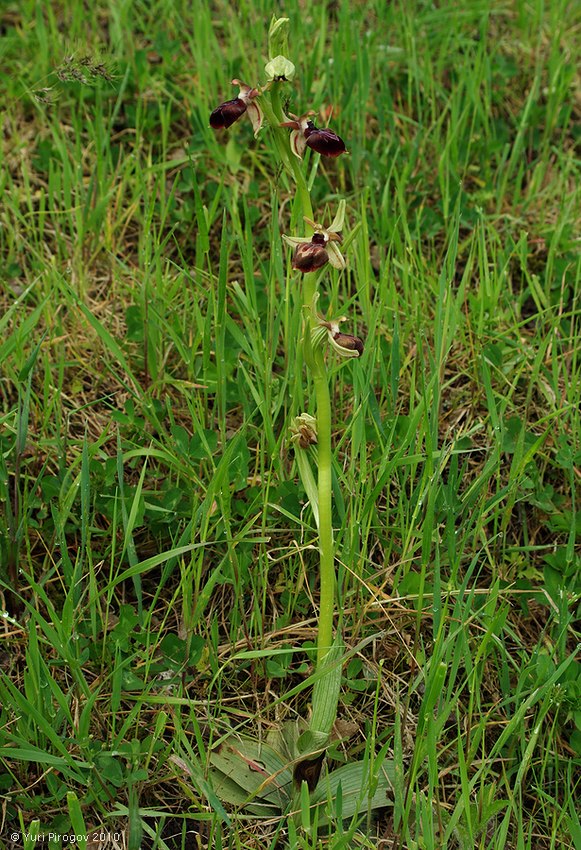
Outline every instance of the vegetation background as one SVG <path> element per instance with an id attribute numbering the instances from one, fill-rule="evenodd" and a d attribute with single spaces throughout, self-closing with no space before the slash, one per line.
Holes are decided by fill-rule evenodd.
<path id="1" fill-rule="evenodd" d="M 526 0 L 435 3 L 340 0 L 316 4 L 161 0 L 4 2 L 0 22 L 2 133 L 0 149 L 0 561 L 3 615 L 0 627 L 0 844 L 10 847 L 60 847 L 22 834 L 104 833 L 86 847 L 319 847 L 580 849 L 581 667 L 579 661 L 580 295 L 579 214 L 579 8 L 567 0 Z M 291 112 L 315 108 L 347 142 L 351 156 L 307 165 L 320 218 L 347 199 L 348 272 L 334 275 L 322 308 L 345 314 L 366 343 L 363 357 L 333 370 L 336 525 L 340 603 L 347 646 L 335 762 L 387 750 L 397 763 L 393 800 L 347 844 L 343 832 L 288 838 L 284 819 L 264 823 L 220 807 L 206 778 L 208 748 L 230 729 L 265 730 L 307 712 L 318 597 L 314 522 L 287 442 L 290 416 L 310 406 L 297 356 L 301 319 L 297 284 L 279 234 L 289 229 L 292 194 L 265 129 L 256 142 L 245 121 L 219 137 L 207 127 L 210 109 L 234 95 L 230 78 L 261 82 L 271 13 L 288 14 L 297 80 L 289 95 Z"/>

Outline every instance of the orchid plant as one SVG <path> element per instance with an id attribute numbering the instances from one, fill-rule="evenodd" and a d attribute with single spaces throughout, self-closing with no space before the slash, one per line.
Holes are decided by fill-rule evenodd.
<path id="1" fill-rule="evenodd" d="M 289 19 L 273 18 L 269 32 L 269 61 L 265 68 L 266 84 L 253 87 L 235 79 L 231 82 L 239 88 L 238 96 L 221 104 L 210 114 L 210 126 L 220 133 L 248 114 L 256 137 L 267 123 L 274 136 L 275 147 L 281 163 L 294 182 L 305 233 L 282 237 L 292 250 L 291 267 L 302 277 L 302 300 L 304 320 L 303 357 L 312 378 L 315 394 L 316 416 L 306 412 L 295 418 L 290 431 L 299 470 L 313 512 L 319 535 L 320 583 L 317 652 L 310 720 L 302 724 L 291 723 L 262 741 L 246 736 L 231 734 L 211 752 L 211 774 L 215 792 L 225 801 L 245 808 L 252 813 L 272 816 L 275 812 L 300 813 L 302 825 L 317 828 L 337 817 L 345 819 L 374 807 L 387 805 L 393 771 L 380 753 L 384 773 L 369 775 L 369 766 L 362 763 L 346 765 L 329 773 L 324 762 L 337 714 L 344 649 L 339 631 L 333 634 L 336 597 L 335 553 L 332 520 L 332 489 L 331 400 L 325 356 L 328 348 L 344 358 L 358 358 L 365 348 L 360 338 L 340 330 L 345 318 L 327 319 L 318 313 L 319 288 L 328 265 L 342 272 L 347 266 L 341 250 L 346 204 L 342 199 L 331 223 L 327 228 L 315 219 L 302 161 L 308 149 L 320 156 L 334 158 L 347 153 L 345 142 L 330 128 L 316 128 L 311 110 L 299 116 L 283 112 L 281 91 L 296 75 L 295 65 L 287 58 Z M 325 805 L 339 794 L 341 800 L 340 813 L 331 814 Z"/>

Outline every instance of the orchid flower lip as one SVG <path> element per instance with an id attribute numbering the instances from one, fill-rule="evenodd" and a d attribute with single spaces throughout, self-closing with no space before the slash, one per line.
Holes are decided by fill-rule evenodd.
<path id="1" fill-rule="evenodd" d="M 319 316 L 318 326 L 327 330 L 328 339 L 333 348 L 341 355 L 347 357 L 358 357 L 362 355 L 364 350 L 364 344 L 362 339 L 354 335 L 343 333 L 340 329 L 340 324 L 348 319 L 344 316 L 328 321 Z"/>
<path id="2" fill-rule="evenodd" d="M 339 270 L 346 269 L 346 262 L 337 245 L 342 243 L 342 237 L 340 233 L 343 227 L 345 208 L 345 201 L 341 200 L 336 214 L 329 228 L 303 215 L 304 220 L 309 226 L 313 232 L 311 236 L 301 237 L 287 236 L 283 234 L 283 239 L 295 249 L 293 256 L 293 268 L 304 273 L 316 270 L 327 263 Z"/>
<path id="3" fill-rule="evenodd" d="M 216 130 L 228 128 L 247 111 L 247 105 L 242 99 L 237 97 L 221 104 L 215 109 L 212 112 L 209 119 L 211 127 Z"/>
<path id="4" fill-rule="evenodd" d="M 305 274 L 313 272 L 325 266 L 329 261 L 329 255 L 324 243 L 313 241 L 305 243 L 298 244 L 295 249 L 292 260 L 292 268 Z"/>
<path id="5" fill-rule="evenodd" d="M 333 131 L 327 128 L 318 129 L 313 125 L 312 129 L 310 128 L 305 132 L 306 140 L 306 145 L 321 155 L 333 158 L 337 157 L 343 153 L 346 153 L 346 147 L 344 141 Z"/>
<path id="6" fill-rule="evenodd" d="M 342 138 L 328 128 L 317 128 L 310 117 L 317 114 L 312 110 L 308 112 L 300 116 L 289 113 L 291 119 L 281 123 L 280 127 L 288 127 L 292 129 L 291 138 L 291 146 L 295 155 L 301 159 L 306 146 L 323 156 L 334 158 L 348 151 Z"/>
<path id="7" fill-rule="evenodd" d="M 351 334 L 344 334 L 340 332 L 333 335 L 333 339 L 335 350 L 343 349 L 348 352 L 347 356 L 362 356 L 364 349 L 364 343 L 360 338 Z"/>
<path id="8" fill-rule="evenodd" d="M 227 129 L 247 111 L 256 137 L 263 123 L 263 115 L 261 107 L 254 101 L 260 94 L 259 89 L 251 87 L 237 79 L 233 79 L 232 84 L 239 87 L 239 93 L 237 97 L 223 103 L 213 110 L 210 116 L 210 126 L 216 130 Z"/>

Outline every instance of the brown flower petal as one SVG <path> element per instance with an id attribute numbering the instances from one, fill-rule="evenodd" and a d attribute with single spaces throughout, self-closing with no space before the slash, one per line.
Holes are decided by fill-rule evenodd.
<path id="1" fill-rule="evenodd" d="M 322 234 L 314 234 L 312 241 L 309 243 L 304 243 L 297 245 L 293 255 L 292 264 L 292 268 L 303 273 L 307 273 L 312 272 L 324 266 L 329 261 L 329 257 Z"/>
<path id="2" fill-rule="evenodd" d="M 346 152 L 346 147 L 344 141 L 335 133 L 327 128 L 318 129 L 309 121 L 308 125 L 304 133 L 306 140 L 306 145 L 321 155 L 329 157 L 336 157 Z"/>
<path id="3" fill-rule="evenodd" d="M 313 428 L 303 423 L 299 428 L 298 441 L 299 446 L 304 449 L 308 448 L 311 445 L 318 444 L 317 435 Z"/>
<path id="4" fill-rule="evenodd" d="M 338 332 L 333 334 L 333 340 L 341 347 L 351 351 L 356 351 L 360 357 L 364 350 L 364 344 L 361 339 L 353 335 Z"/>
<path id="5" fill-rule="evenodd" d="M 237 97 L 218 106 L 210 115 L 210 125 L 214 130 L 228 128 L 246 112 L 247 108 L 247 104 L 241 99 Z"/>

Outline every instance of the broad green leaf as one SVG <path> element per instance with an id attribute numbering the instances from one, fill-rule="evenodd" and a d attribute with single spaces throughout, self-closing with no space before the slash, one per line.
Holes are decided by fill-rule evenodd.
<path id="1" fill-rule="evenodd" d="M 221 774 L 240 788 L 242 792 L 246 792 L 246 801 L 250 803 L 267 803 L 275 806 L 280 810 L 284 810 L 289 802 L 289 795 L 292 784 L 292 775 L 285 762 L 277 752 L 266 743 L 243 737 L 231 736 L 210 754 L 210 762 L 213 768 L 217 769 Z M 223 783 L 225 791 L 232 786 Z"/>
<path id="2" fill-rule="evenodd" d="M 392 789 L 395 776 L 395 767 L 392 761 L 384 761 L 379 775 L 370 782 L 368 762 L 359 762 L 347 764 L 321 777 L 319 784 L 311 796 L 311 804 L 320 807 L 319 824 L 324 825 L 332 821 L 337 815 L 335 804 L 340 788 L 341 816 L 343 820 L 348 819 L 357 814 L 364 814 L 373 809 L 384 807 L 392 803 Z"/>
<path id="3" fill-rule="evenodd" d="M 341 636 L 337 635 L 333 644 L 323 661 L 321 668 L 317 669 L 317 674 L 323 673 L 314 684 L 313 693 L 313 712 L 309 727 L 312 732 L 323 733 L 329 736 L 337 715 L 337 708 L 341 684 L 342 668 L 342 658 L 344 647 Z"/>

